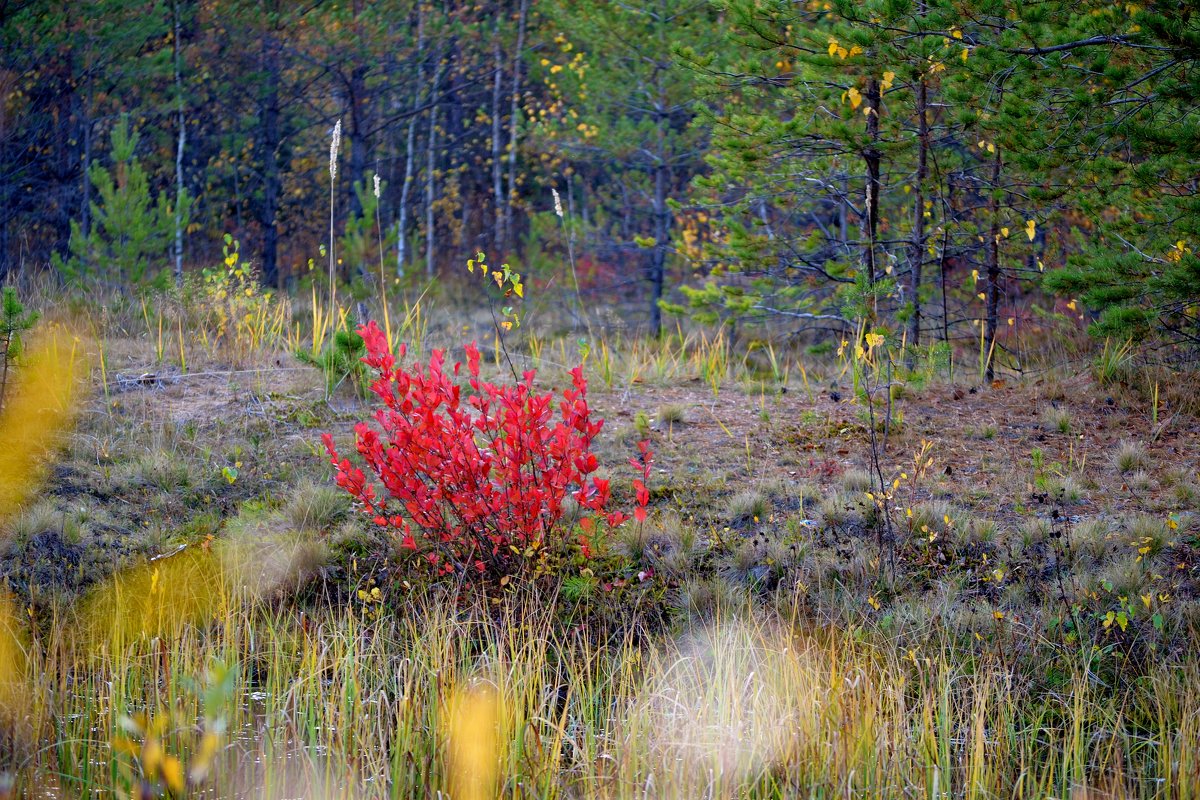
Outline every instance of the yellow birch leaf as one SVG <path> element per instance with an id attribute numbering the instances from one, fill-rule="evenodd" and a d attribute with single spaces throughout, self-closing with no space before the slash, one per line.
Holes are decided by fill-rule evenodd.
<path id="1" fill-rule="evenodd" d="M 1030 241 L 1034 240 L 1036 232 L 1036 222 L 1032 218 L 1026 221 L 1025 231 L 1027 236 Z"/>

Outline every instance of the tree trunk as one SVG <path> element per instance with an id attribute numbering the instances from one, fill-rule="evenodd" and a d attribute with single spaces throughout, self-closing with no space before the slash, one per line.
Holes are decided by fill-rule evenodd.
<path id="1" fill-rule="evenodd" d="M 11 271 L 11 263 L 9 257 L 9 238 L 10 210 L 11 206 L 9 201 L 10 187 L 10 181 L 6 179 L 0 179 L 0 281 L 7 281 Z M 7 118 L 5 112 L 0 108 L 0 164 L 7 164 Z"/>
<path id="2" fill-rule="evenodd" d="M 491 105 L 491 146 L 492 162 L 491 167 L 493 188 L 494 218 L 492 241 L 492 249 L 498 259 L 504 259 L 504 228 L 505 206 L 503 194 L 503 172 L 501 142 L 502 122 L 501 118 L 502 78 L 503 67 L 500 37 L 500 15 L 497 10 L 493 33 L 493 79 Z"/>
<path id="3" fill-rule="evenodd" d="M 510 109 L 508 155 L 508 183 L 505 201 L 503 246 L 509 248 L 514 241 L 513 222 L 513 204 L 517 191 L 517 154 L 519 133 L 520 99 L 522 76 L 521 68 L 528 14 L 529 0 L 521 0 L 519 14 L 517 39 L 512 61 L 513 84 Z"/>
<path id="4" fill-rule="evenodd" d="M 178 132 L 176 158 L 176 193 L 174 215 L 174 245 L 175 279 L 177 287 L 183 285 L 183 208 L 184 196 L 183 163 L 186 133 L 181 64 L 181 45 L 180 41 L 181 27 L 178 1 L 173 6 L 174 16 L 173 53 L 174 65 L 174 78 L 177 106 L 177 122 Z"/>
<path id="5" fill-rule="evenodd" d="M 914 189 L 913 226 L 910 256 L 910 293 L 912 309 L 908 324 L 908 349 L 907 362 L 910 369 L 914 364 L 915 350 L 920 344 L 921 322 L 921 306 L 920 291 L 925 245 L 925 201 L 924 186 L 927 174 L 927 159 L 929 140 L 927 113 L 927 83 L 922 77 L 917 87 L 916 108 L 918 120 L 918 139 L 917 166 Z"/>
<path id="6" fill-rule="evenodd" d="M 435 215 L 433 206 L 435 198 L 435 161 L 437 141 L 437 118 L 438 107 L 435 100 L 441 75 L 440 63 L 435 71 L 430 90 L 430 96 L 432 105 L 429 111 L 429 121 L 426 152 L 425 218 L 426 236 L 425 246 L 426 274 L 429 278 L 434 275 L 434 263 L 436 252 Z"/>
<path id="7" fill-rule="evenodd" d="M 91 116 L 93 105 L 92 85 L 89 77 L 88 97 L 85 102 L 82 124 L 82 159 L 81 180 L 82 184 L 80 218 L 80 229 L 82 237 L 86 240 L 90 234 L 91 214 L 91 181 L 89 172 L 92 156 L 92 144 L 93 122 Z"/>
<path id="8" fill-rule="evenodd" d="M 280 67 L 278 56 L 278 46 L 272 33 L 264 31 L 261 43 L 261 67 L 265 77 L 260 104 L 260 134 L 258 143 L 264 178 L 262 202 L 259 207 L 258 221 L 262 229 L 262 280 L 266 286 L 278 286 L 280 279 L 278 260 L 278 232 L 277 215 L 281 190 L 281 181 L 278 159 L 281 142 L 279 97 Z"/>
<path id="9" fill-rule="evenodd" d="M 661 161 L 655 166 L 654 211 L 655 243 L 652 256 L 651 277 L 652 288 L 650 302 L 650 332 L 656 338 L 660 336 L 662 331 L 661 310 L 659 302 L 663 298 L 665 279 L 665 261 L 670 213 L 666 201 L 666 165 Z"/>
<path id="10" fill-rule="evenodd" d="M 362 215 L 362 205 L 354 186 L 355 181 L 365 181 L 365 171 L 369 147 L 367 139 L 367 93 L 365 81 L 368 69 L 365 65 L 359 64 L 352 67 L 348 88 L 349 122 L 347 136 L 349 144 L 348 175 L 349 206 L 350 214 L 357 217 Z"/>
<path id="11" fill-rule="evenodd" d="M 864 154 L 867 170 L 866 218 L 867 248 L 864 261 L 869 285 L 873 287 L 877 276 L 876 252 L 879 200 L 881 192 L 881 183 L 880 174 L 881 156 L 878 146 L 880 131 L 879 115 L 881 107 L 880 88 L 878 80 L 872 77 L 868 82 L 866 94 L 867 104 L 867 119 L 866 124 L 869 141 L 868 146 Z"/>
<path id="12" fill-rule="evenodd" d="M 398 210 L 397 229 L 397 277 L 403 279 L 405 275 L 407 248 L 407 214 L 414 172 L 413 167 L 415 155 L 415 134 L 418 115 L 415 112 L 420 96 L 420 89 L 425 79 L 425 72 L 423 56 L 424 46 L 424 19 L 420 4 L 418 4 L 416 25 L 417 32 L 416 58 L 418 63 L 417 82 L 412 95 L 412 106 L 414 113 L 410 116 L 407 133 L 405 167 Z"/>
<path id="13" fill-rule="evenodd" d="M 1001 280 L 999 254 L 1000 225 L 999 218 L 999 185 L 1002 161 L 1000 151 L 996 148 L 991 175 L 991 193 L 988 203 L 990 222 L 990 232 L 987 247 L 986 282 L 986 314 L 983 356 L 986 360 L 985 376 L 988 381 L 994 380 L 994 346 L 997 334 L 999 298 Z"/>

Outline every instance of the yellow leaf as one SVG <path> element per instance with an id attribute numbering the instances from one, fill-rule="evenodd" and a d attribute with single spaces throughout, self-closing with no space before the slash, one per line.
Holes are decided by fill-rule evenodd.
<path id="1" fill-rule="evenodd" d="M 162 761 L 163 755 L 162 749 L 158 742 L 152 738 L 144 742 L 140 759 L 143 769 L 148 773 L 152 774 L 157 772 Z"/>
<path id="2" fill-rule="evenodd" d="M 1036 221 L 1030 218 L 1026 223 L 1025 231 L 1027 236 L 1030 241 L 1034 240 L 1036 232 Z"/>
<path id="3" fill-rule="evenodd" d="M 163 757 L 160 770 L 163 779 L 171 793 L 178 796 L 184 790 L 184 774 L 182 765 L 178 758 L 174 756 L 167 755 Z"/>
<path id="4" fill-rule="evenodd" d="M 848 98 L 853 109 L 857 110 L 862 101 L 862 96 L 858 89 L 852 86 L 844 95 L 843 98 Z"/>
<path id="5" fill-rule="evenodd" d="M 1077 307 L 1076 300 L 1072 299 L 1072 300 L 1068 302 L 1067 307 L 1070 311 L 1075 311 Z"/>
<path id="6" fill-rule="evenodd" d="M 838 40 L 834 38 L 830 38 L 829 43 L 828 51 L 828 55 L 833 56 L 837 51 L 839 47 Z"/>
<path id="7" fill-rule="evenodd" d="M 1001 233 L 1003 237 L 1008 237 L 1009 235 L 1009 228 L 1005 227 L 1001 227 Z"/>
<path id="8" fill-rule="evenodd" d="M 1149 593 L 1144 595 L 1141 595 L 1141 599 L 1148 610 L 1151 607 L 1152 597 Z"/>
<path id="9" fill-rule="evenodd" d="M 892 87 L 895 76 L 895 71 L 885 71 L 883 74 L 883 78 L 881 84 L 881 90 L 886 91 Z"/>
<path id="10" fill-rule="evenodd" d="M 993 611 L 993 615 L 996 620 L 1003 620 L 1004 616 L 1004 612 L 1000 611 Z"/>
<path id="11" fill-rule="evenodd" d="M 961 53 L 961 58 L 964 63 L 968 61 L 969 48 L 964 48 Z"/>
<path id="12" fill-rule="evenodd" d="M 862 53 L 863 49 L 857 45 L 855 45 L 850 48 L 849 52 L 849 56 L 853 57 L 854 56 Z"/>
<path id="13" fill-rule="evenodd" d="M 995 148 L 994 143 L 989 142 L 986 147 L 987 151 L 990 153 L 995 153 Z"/>
<path id="14" fill-rule="evenodd" d="M 1015 323 L 1015 318 L 1011 317 L 1010 316 L 1007 320 L 1007 324 L 1012 327 Z"/>
<path id="15" fill-rule="evenodd" d="M 953 38 L 961 40 L 963 37 L 961 30 L 955 29 L 951 33 Z"/>
<path id="16" fill-rule="evenodd" d="M 884 336 L 876 333 L 868 333 L 865 337 L 867 343 L 870 348 L 873 348 L 880 345 L 884 342 Z"/>
<path id="17" fill-rule="evenodd" d="M 523 289 L 524 291 L 523 283 L 518 282 L 513 284 L 513 290 L 516 295 L 523 298 Z"/>
<path id="18" fill-rule="evenodd" d="M 977 283 L 979 279 L 979 272 L 977 269 L 973 269 L 971 275 L 972 273 L 973 282 Z"/>
<path id="19" fill-rule="evenodd" d="M 502 701 L 496 692 L 486 687 L 458 689 L 444 708 L 442 719 L 447 720 L 446 730 L 448 734 L 446 752 L 449 769 L 449 796 L 466 800 L 481 800 L 498 795 L 498 782 L 501 759 L 501 719 L 505 716 Z"/>

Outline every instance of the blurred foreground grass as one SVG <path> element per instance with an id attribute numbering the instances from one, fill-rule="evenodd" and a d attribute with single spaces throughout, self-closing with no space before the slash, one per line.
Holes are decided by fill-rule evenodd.
<path id="1" fill-rule="evenodd" d="M 1200 782 L 1200 677 L 1195 670 L 1156 670 L 1123 689 L 1099 686 L 1081 663 L 1057 692 L 1035 692 L 1012 676 L 998 658 L 973 656 L 932 641 L 924 652 L 903 654 L 850 631 L 813 627 L 778 611 L 743 606 L 720 609 L 713 619 L 674 636 L 647 637 L 637 627 L 562 626 L 551 599 L 531 589 L 516 592 L 510 606 L 467 605 L 436 593 L 409 598 L 400 613 L 377 618 L 352 605 L 303 614 L 267 606 L 233 580 L 220 553 L 200 551 L 97 588 L 77 618 L 56 620 L 52 636 L 27 640 L 13 636 L 15 608 L 1 621 L 6 765 L 17 796 L 46 797 L 183 795 L 284 798 L 483 797 L 1193 797 Z M 161 766 L 178 761 L 175 781 Z"/>

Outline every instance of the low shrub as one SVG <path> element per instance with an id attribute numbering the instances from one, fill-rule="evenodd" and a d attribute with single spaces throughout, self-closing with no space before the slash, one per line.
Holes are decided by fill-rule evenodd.
<path id="1" fill-rule="evenodd" d="M 582 366 L 571 370 L 572 385 L 559 396 L 534 392 L 534 371 L 527 371 L 514 385 L 497 385 L 480 379 L 480 354 L 474 343 L 466 346 L 468 380 L 464 386 L 457 381 L 462 363 L 447 369 L 444 351 L 434 350 L 426 366 L 400 367 L 379 327 L 372 321 L 359 329 L 368 354 L 362 360 L 377 375 L 369 388 L 384 404 L 374 415 L 378 429 L 361 421 L 356 427 L 356 450 L 382 485 L 382 494 L 363 471 L 338 454 L 330 434 L 322 437 L 336 470 L 336 481 L 378 525 L 393 530 L 404 548 L 418 552 L 439 575 L 457 574 L 487 580 L 508 576 L 542 574 L 571 553 L 590 557 L 590 539 L 600 525 L 619 526 L 627 519 L 621 511 L 609 511 L 610 482 L 594 475 L 600 465 L 591 447 L 604 422 L 591 416 Z M 638 479 L 636 518 L 643 520 L 650 495 Z M 651 454 L 644 441 L 635 463 L 647 478 Z M 569 524 L 563 520 L 570 506 Z"/>

